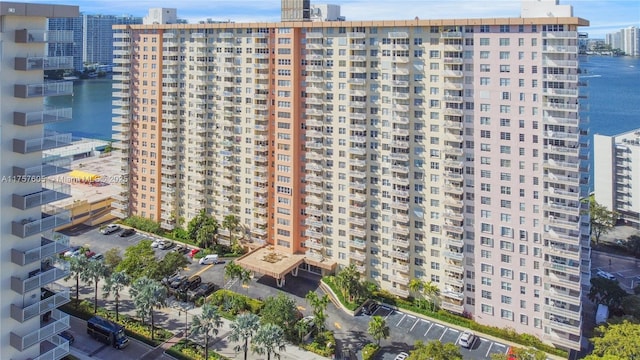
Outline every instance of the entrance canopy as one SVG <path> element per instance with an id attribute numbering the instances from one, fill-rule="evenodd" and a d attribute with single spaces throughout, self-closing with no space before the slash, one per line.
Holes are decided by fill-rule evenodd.
<path id="1" fill-rule="evenodd" d="M 97 181 L 100 177 L 99 175 L 79 170 L 72 170 L 71 172 L 67 174 L 67 176 L 75 180 L 81 181 L 84 182 L 93 182 Z"/>
<path id="2" fill-rule="evenodd" d="M 299 265 L 304 262 L 305 255 L 293 254 L 287 254 L 275 251 L 272 246 L 264 246 L 241 257 L 234 261 L 237 264 L 248 270 L 258 273 L 267 275 L 277 279 L 281 279 L 285 277 L 285 275 L 295 270 L 296 272 Z"/>

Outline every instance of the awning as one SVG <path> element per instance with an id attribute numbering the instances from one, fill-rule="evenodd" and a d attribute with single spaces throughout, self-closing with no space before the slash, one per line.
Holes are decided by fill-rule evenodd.
<path id="1" fill-rule="evenodd" d="M 96 181 L 101 177 L 99 175 L 79 170 L 72 170 L 71 172 L 67 174 L 67 176 L 80 181 L 87 182 L 92 182 Z"/>

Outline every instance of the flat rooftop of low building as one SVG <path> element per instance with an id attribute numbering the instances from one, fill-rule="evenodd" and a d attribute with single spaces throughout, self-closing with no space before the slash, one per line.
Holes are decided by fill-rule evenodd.
<path id="1" fill-rule="evenodd" d="M 272 246 L 266 246 L 255 250 L 235 260 L 235 263 L 246 269 L 278 279 L 284 278 L 286 274 L 290 272 L 304 262 L 305 256 L 300 254 L 287 254 L 275 251 Z"/>

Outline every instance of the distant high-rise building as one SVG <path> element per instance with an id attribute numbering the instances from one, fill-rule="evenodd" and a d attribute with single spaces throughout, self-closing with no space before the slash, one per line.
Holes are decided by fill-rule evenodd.
<path id="1" fill-rule="evenodd" d="M 474 19 L 304 22 L 302 1 L 283 1 L 283 22 L 269 23 L 116 26 L 114 86 L 114 149 L 129 180 L 115 197 L 113 214 L 123 218 L 134 214 L 159 222 L 164 229 L 173 229 L 183 219 L 190 222 L 202 209 L 221 221 L 227 216 L 236 216 L 240 225 L 233 235 L 252 246 L 269 245 L 288 265 L 276 271 L 276 260 L 257 258 L 252 269 L 280 279 L 299 268 L 322 275 L 353 264 L 365 279 L 400 297 L 411 296 L 409 285 L 414 277 L 439 287 L 439 303 L 444 310 L 468 315 L 480 323 L 527 333 L 562 348 L 580 349 L 584 294 L 590 283 L 589 205 L 580 201 L 588 195 L 589 147 L 581 112 L 583 100 L 579 87 L 579 28 L 589 22 L 573 16 L 572 8 L 548 0 L 523 2 L 522 17 Z M 221 239 L 231 237 L 228 231 L 220 230 Z"/>
<path id="2" fill-rule="evenodd" d="M 112 26 L 126 24 L 143 24 L 142 17 L 106 15 L 97 15 L 81 14 L 77 17 L 73 18 L 59 18 L 49 19 L 48 30 L 68 30 L 73 31 L 73 43 L 67 44 L 49 44 L 49 54 L 60 56 L 74 56 L 74 69 L 81 72 L 86 64 L 90 64 L 111 65 L 113 57 L 113 33 Z"/>
<path id="3" fill-rule="evenodd" d="M 311 5 L 310 12 L 310 19 L 313 21 L 344 21 L 345 17 L 341 15 L 340 5 L 322 4 L 318 4 L 316 5 Z"/>
<path id="4" fill-rule="evenodd" d="M 69 264 L 57 255 L 69 249 L 69 238 L 51 231 L 70 222 L 70 211 L 53 205 L 54 201 L 70 197 L 70 185 L 48 182 L 46 177 L 69 171 L 70 159 L 43 159 L 42 151 L 70 144 L 71 134 L 44 134 L 44 124 L 71 119 L 71 108 L 45 108 L 43 98 L 53 96 L 70 96 L 73 91 L 73 82 L 43 82 L 44 70 L 70 69 L 74 66 L 71 56 L 47 56 L 46 43 L 70 44 L 74 41 L 72 31 L 47 30 L 47 18 L 78 17 L 78 6 L 0 2 L 0 51 L 3 60 L 0 64 L 0 72 L 3 85 L 0 89 L 0 150 L 2 173 L 0 216 L 2 220 L 0 250 L 2 254 L 0 300 L 0 359 L 61 359 L 69 353 L 69 342 L 57 334 L 70 328 L 70 316 L 56 308 L 70 301 L 69 290 L 56 282 L 69 276 Z"/>
<path id="5" fill-rule="evenodd" d="M 640 129 L 612 136 L 607 136 L 598 134 L 594 134 L 594 163 L 596 176 L 594 182 L 595 201 L 611 210 L 618 212 L 623 220 L 636 228 L 640 228 L 640 192 L 635 185 L 640 177 Z"/>
<path id="6" fill-rule="evenodd" d="M 611 33 L 607 34 L 605 40 L 606 44 L 610 45 L 612 49 L 619 49 L 623 51 L 626 55 L 633 56 L 640 56 L 640 28 L 633 26 Z"/>
<path id="7" fill-rule="evenodd" d="M 281 0 L 281 21 L 306 21 L 310 20 L 310 0 Z"/>

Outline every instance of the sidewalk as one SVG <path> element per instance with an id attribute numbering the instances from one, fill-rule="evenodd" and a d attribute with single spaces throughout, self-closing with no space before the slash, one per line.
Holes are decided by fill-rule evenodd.
<path id="1" fill-rule="evenodd" d="M 156 326 L 164 328 L 174 333 L 174 337 L 161 345 L 147 352 L 141 359 L 150 360 L 163 358 L 164 350 L 169 348 L 182 339 L 185 328 L 185 316 L 184 311 L 168 307 L 156 309 L 154 314 Z M 233 349 L 238 343 L 229 342 L 227 338 L 231 330 L 231 321 L 222 318 L 223 325 L 218 330 L 218 335 L 209 340 L 211 349 L 231 359 L 244 359 L 244 352 L 237 352 Z M 300 348 L 296 345 L 287 343 L 286 350 L 280 353 L 282 360 L 326 360 L 326 358 Z M 127 287 L 121 294 L 120 301 L 120 314 L 136 317 L 136 311 L 132 304 Z M 93 301 L 93 287 L 81 286 L 80 291 L 80 299 Z M 116 307 L 112 298 L 103 299 L 99 289 L 98 305 L 112 310 Z M 91 357 L 71 347 L 71 354 L 82 360 L 96 360 L 98 357 Z M 202 312 L 202 307 L 187 311 L 188 324 L 191 324 L 194 315 L 200 316 Z M 60 283 L 70 287 L 72 298 L 75 298 L 75 278 L 67 281 L 61 280 Z M 266 359 L 266 355 L 262 356 L 250 352 L 249 357 L 253 360 Z M 205 343 L 201 338 L 196 341 L 200 344 Z M 164 358 L 169 358 L 165 354 Z"/>

